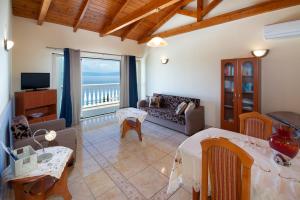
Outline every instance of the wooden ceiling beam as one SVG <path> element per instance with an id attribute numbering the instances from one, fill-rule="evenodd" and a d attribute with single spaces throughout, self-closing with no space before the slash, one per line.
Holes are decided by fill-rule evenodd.
<path id="1" fill-rule="evenodd" d="M 164 24 L 169 20 L 176 14 L 177 14 L 178 10 L 179 10 L 184 6 L 185 6 L 194 0 L 184 0 L 182 1 L 181 1 L 175 4 L 173 9 L 165 16 L 161 19 L 160 20 L 157 24 L 148 31 L 147 30 L 147 34 L 143 35 L 143 37 L 138 40 L 143 40 L 144 37 L 150 36 L 155 32 Z"/>
<path id="2" fill-rule="evenodd" d="M 88 7 L 88 5 L 90 1 L 91 0 L 84 0 L 82 3 L 80 10 L 78 14 L 77 20 L 75 20 L 75 22 L 73 26 L 73 31 L 76 32 L 79 27 L 80 24 L 82 20 L 83 19 Z"/>
<path id="3" fill-rule="evenodd" d="M 157 12 L 158 9 L 161 10 L 176 3 L 180 1 L 181 0 L 162 0 L 158 1 L 156 0 L 152 0 L 152 1 L 144 6 L 123 18 L 116 22 L 108 26 L 103 32 L 105 34 L 110 34 L 127 26 L 148 16 L 156 12 Z"/>
<path id="4" fill-rule="evenodd" d="M 241 9 L 231 12 L 217 16 L 194 23 L 182 26 L 165 31 L 145 38 L 142 40 L 138 41 L 140 44 L 148 41 L 152 38 L 158 36 L 165 38 L 184 33 L 217 25 L 233 21 L 240 19 L 257 15 L 264 13 L 273 11 L 281 9 L 298 5 L 300 5 L 300 0 L 274 0 L 262 3 L 252 6 Z"/>
<path id="5" fill-rule="evenodd" d="M 38 19 L 38 25 L 42 25 L 44 21 L 47 14 L 49 8 L 52 1 L 53 0 L 43 0 L 41 6 Z"/>
<path id="6" fill-rule="evenodd" d="M 197 0 L 197 20 L 198 22 L 202 20 L 202 16 L 203 6 L 204 2 L 203 4 L 203 0 Z"/>
<path id="7" fill-rule="evenodd" d="M 183 15 L 195 18 L 197 18 L 197 12 L 198 11 L 194 10 L 181 9 L 177 11 L 177 13 Z"/>
<path id="8" fill-rule="evenodd" d="M 204 8 L 200 14 L 201 19 L 203 19 L 203 17 L 204 17 L 220 3 L 223 1 L 221 0 L 214 0 L 212 1 Z"/>
<path id="9" fill-rule="evenodd" d="M 215 0 L 211 1 L 205 8 L 204 7 L 200 13 L 200 16 L 198 16 L 198 10 L 188 10 L 184 9 L 178 10 L 178 12 L 176 13 L 184 15 L 191 17 L 197 18 L 197 22 L 198 21 L 198 17 L 202 20 L 206 15 L 218 5 L 219 5 L 219 3 L 223 0 Z"/>
<path id="10" fill-rule="evenodd" d="M 105 24 L 103 29 L 102 27 L 102 30 L 100 32 L 100 36 L 104 36 L 104 32 L 103 34 L 104 30 L 105 30 L 114 22 L 119 15 L 124 9 L 128 4 L 130 0 L 124 0 L 122 4 L 118 7 L 113 17 L 106 23 Z"/>
<path id="11" fill-rule="evenodd" d="M 121 41 L 124 41 L 129 34 L 139 26 L 137 25 L 140 25 L 143 21 L 144 20 L 139 20 L 141 21 L 138 21 L 130 25 L 129 26 L 122 34 L 121 37 Z"/>

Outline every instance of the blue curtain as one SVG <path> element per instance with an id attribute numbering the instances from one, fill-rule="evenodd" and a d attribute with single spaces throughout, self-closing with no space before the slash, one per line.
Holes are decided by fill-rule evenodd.
<path id="1" fill-rule="evenodd" d="M 136 108 L 137 106 L 138 98 L 137 81 L 136 64 L 136 57 L 134 56 L 129 56 L 129 106 L 132 107 Z"/>
<path id="2" fill-rule="evenodd" d="M 64 118 L 66 121 L 66 126 L 69 127 L 72 125 L 72 109 L 71 94 L 70 75 L 70 53 L 68 48 L 65 48 L 64 51 L 64 65 L 63 84 L 62 98 L 61 107 L 60 118 Z"/>

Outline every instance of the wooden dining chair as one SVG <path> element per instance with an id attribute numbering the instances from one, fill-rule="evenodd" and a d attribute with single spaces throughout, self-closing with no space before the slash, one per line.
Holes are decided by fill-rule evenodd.
<path id="1" fill-rule="evenodd" d="M 253 158 L 245 151 L 238 146 L 232 143 L 226 138 L 215 138 L 211 139 L 206 139 L 201 142 L 202 150 L 202 173 L 201 200 L 208 200 L 208 179 L 210 176 L 211 190 L 211 200 L 217 200 L 221 199 L 224 200 L 250 200 L 251 173 L 251 169 L 253 162 Z"/>
<path id="2" fill-rule="evenodd" d="M 239 115 L 240 121 L 240 133 L 254 137 L 266 140 L 270 139 L 269 138 L 272 134 L 272 120 L 265 116 L 257 112 L 248 112 L 250 113 L 246 113 Z"/>

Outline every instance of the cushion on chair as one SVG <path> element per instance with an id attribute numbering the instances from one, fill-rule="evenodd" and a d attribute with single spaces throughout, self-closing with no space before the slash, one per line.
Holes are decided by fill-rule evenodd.
<path id="1" fill-rule="evenodd" d="M 15 140 L 24 139 L 24 138 L 28 138 L 32 137 L 32 132 L 29 126 L 29 124 L 27 118 L 23 115 L 19 116 L 18 116 L 14 118 L 13 118 L 11 126 L 11 130 L 13 134 Z"/>

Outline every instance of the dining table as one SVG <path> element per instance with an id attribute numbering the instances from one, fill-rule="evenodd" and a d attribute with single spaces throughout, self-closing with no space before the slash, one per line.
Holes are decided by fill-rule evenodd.
<path id="1" fill-rule="evenodd" d="M 201 174 L 202 158 L 201 141 L 210 138 L 226 138 L 231 142 L 237 145 L 251 155 L 254 160 L 251 170 L 251 199 L 260 200 L 300 200 L 300 153 L 291 161 L 291 165 L 288 167 L 277 164 L 273 159 L 274 155 L 268 141 L 238 133 L 217 128 L 210 128 L 199 132 L 188 138 L 178 147 L 174 160 L 173 167 L 170 175 L 167 193 L 171 194 L 181 187 L 191 190 L 199 195 L 201 187 Z"/>

